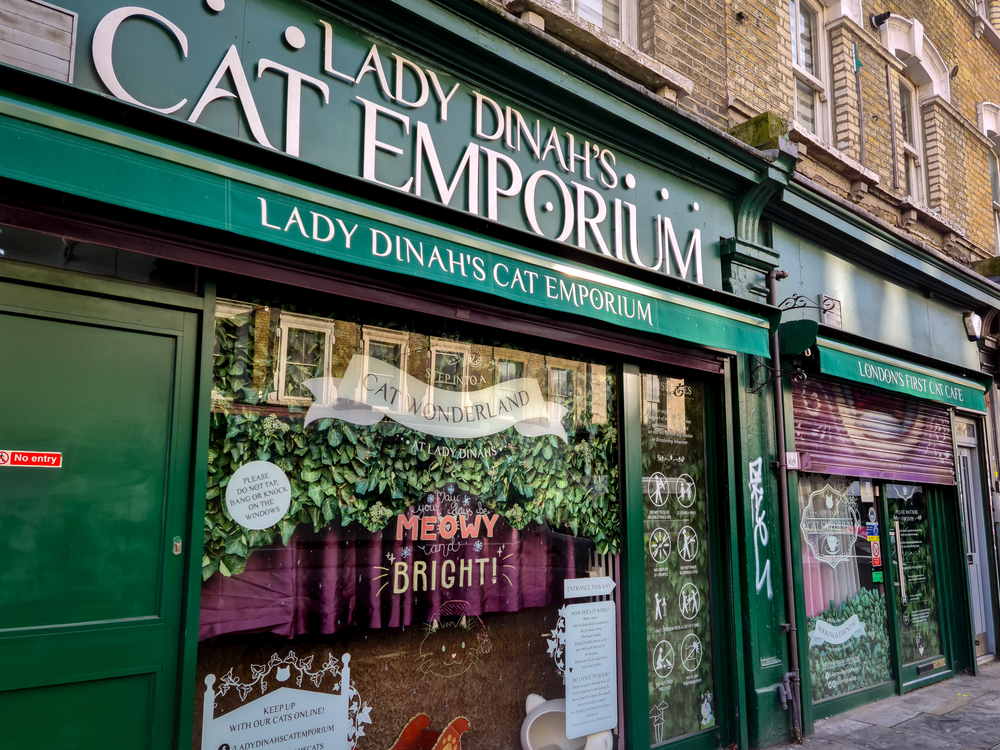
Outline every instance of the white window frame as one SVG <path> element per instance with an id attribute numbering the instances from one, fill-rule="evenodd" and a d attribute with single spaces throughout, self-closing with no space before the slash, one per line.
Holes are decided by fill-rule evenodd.
<path id="1" fill-rule="evenodd" d="M 229 320 L 235 322 L 235 318 L 239 315 L 249 313 L 253 314 L 254 306 L 251 304 L 243 303 L 227 299 L 217 298 L 215 308 L 215 312 L 214 316 L 216 320 Z M 211 395 L 212 399 L 218 401 L 232 402 L 232 398 L 224 396 L 213 387 Z M 249 347 L 249 339 L 247 344 Z"/>
<path id="2" fill-rule="evenodd" d="M 636 47 L 638 34 L 637 32 L 638 0 L 619 0 L 619 35 L 615 36 L 604 30 L 602 25 L 593 24 L 609 37 L 618 39 L 630 46 Z M 573 17 L 589 23 L 579 12 L 580 0 L 568 0 L 564 3 L 559 1 L 560 6 L 564 6 Z"/>
<path id="3" fill-rule="evenodd" d="M 499 347 L 493 347 L 493 353 L 494 383 L 497 403 L 493 404 L 496 409 L 499 405 L 499 401 L 502 397 L 504 392 L 504 386 L 499 379 L 499 363 L 501 360 L 511 362 L 518 362 L 522 364 L 523 368 L 523 378 L 528 379 L 528 365 L 530 358 L 530 353 L 518 350 Z"/>
<path id="4" fill-rule="evenodd" d="M 581 422 L 587 394 L 586 383 L 586 362 L 550 357 L 545 358 L 547 373 L 548 401 L 554 401 L 553 393 L 554 385 L 552 376 L 554 370 L 572 371 L 574 374 L 573 378 L 574 388 L 574 409 L 573 414 L 574 424 L 579 425 Z"/>
<path id="5" fill-rule="evenodd" d="M 368 376 L 368 357 L 370 357 L 370 344 L 374 342 L 400 346 L 400 363 L 399 368 L 402 374 L 400 385 L 399 408 L 403 409 L 403 402 L 407 394 L 407 386 L 409 347 L 409 333 L 395 330 L 366 325 L 362 327 L 363 352 L 365 359 L 363 383 Z"/>
<path id="6" fill-rule="evenodd" d="M 906 174 L 910 187 L 909 196 L 915 203 L 926 204 L 926 178 L 923 153 L 924 143 L 921 113 L 919 101 L 920 88 L 903 73 L 898 76 L 898 95 L 900 100 L 899 115 L 899 138 Z M 905 88 L 908 92 L 911 106 L 908 115 L 912 124 L 914 143 L 907 142 L 903 123 L 903 103 L 899 91 Z"/>
<path id="7" fill-rule="evenodd" d="M 468 384 L 472 344 L 454 341 L 450 339 L 435 337 L 430 337 L 430 358 L 428 370 L 428 379 L 430 399 L 433 404 L 433 395 L 437 386 L 435 382 L 436 360 L 438 354 L 463 354 L 462 383 L 462 388 L 458 391 L 449 391 L 449 389 L 441 389 L 455 393 L 462 393 L 464 400 Z"/>
<path id="8" fill-rule="evenodd" d="M 824 78 L 829 78 L 826 25 L 826 8 L 819 4 L 804 0 L 792 0 L 796 9 L 796 17 L 789 16 L 789 24 L 791 47 L 791 59 L 793 75 L 793 105 L 794 119 L 799 129 L 806 132 L 811 132 L 822 141 L 828 142 L 830 137 L 830 128 L 828 106 L 828 88 Z M 813 57 L 815 62 L 815 74 L 809 71 L 796 61 L 798 42 L 797 18 L 803 5 L 814 14 L 815 20 Z M 808 129 L 798 117 L 798 103 L 797 82 L 801 82 L 814 92 L 815 98 L 815 130 Z"/>
<path id="9" fill-rule="evenodd" d="M 268 403 L 286 405 L 310 405 L 314 403 L 313 398 L 285 396 L 288 342 L 290 329 L 309 331 L 325 335 L 321 376 L 327 379 L 319 402 L 326 404 L 331 400 L 330 384 L 332 353 L 335 337 L 334 333 L 335 321 L 328 319 L 280 311 L 278 328 L 276 332 L 276 356 L 273 385 L 274 389 L 268 398 Z"/>

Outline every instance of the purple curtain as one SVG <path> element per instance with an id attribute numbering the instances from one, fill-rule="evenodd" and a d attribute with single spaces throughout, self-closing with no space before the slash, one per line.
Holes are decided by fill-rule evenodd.
<path id="1" fill-rule="evenodd" d="M 200 639 L 235 632 L 270 632 L 291 638 L 303 634 L 331 634 L 345 627 L 388 628 L 426 622 L 440 616 L 447 601 L 462 601 L 464 613 L 474 615 L 548 605 L 563 598 L 563 579 L 585 576 L 593 542 L 553 531 L 546 525 L 532 524 L 519 532 L 469 494 L 457 501 L 437 491 L 423 504 L 394 519 L 381 532 L 369 532 L 356 522 L 346 527 L 331 525 L 316 534 L 308 524 L 300 524 L 286 549 L 280 542 L 252 552 L 242 573 L 228 578 L 217 573 L 202 585 Z M 449 539 L 440 539 L 441 518 L 454 518 L 459 530 Z M 430 518 L 427 538 L 420 539 L 420 523 Z M 463 539 L 459 517 L 464 514 L 467 534 Z M 470 533 L 479 515 L 478 535 Z M 449 535 L 451 524 L 444 520 L 443 529 Z M 464 498 L 472 498 L 473 504 L 460 505 Z M 492 535 L 486 523 L 493 519 Z M 405 527 L 416 520 L 416 529 Z"/>

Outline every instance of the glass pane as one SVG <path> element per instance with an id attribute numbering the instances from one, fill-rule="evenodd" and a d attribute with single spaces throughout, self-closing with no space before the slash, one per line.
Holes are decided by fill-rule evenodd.
<path id="1" fill-rule="evenodd" d="M 465 354 L 460 352 L 439 352 L 435 352 L 433 385 L 437 388 L 448 391 L 461 392 L 464 386 L 465 368 Z"/>
<path id="2" fill-rule="evenodd" d="M 792 40 L 792 62 L 796 65 L 800 64 L 798 43 L 797 38 L 798 19 L 797 15 L 797 4 L 796 0 L 789 0 L 789 9 L 790 25 Z"/>
<path id="3" fill-rule="evenodd" d="M 802 539 L 802 565 L 809 645 L 809 666 L 814 702 L 891 680 L 890 651 L 882 550 L 872 480 L 805 474 L 798 480 Z"/>
<path id="4" fill-rule="evenodd" d="M 577 8 L 578 15 L 583 19 L 596 25 L 609 35 L 616 38 L 620 38 L 620 0 L 579 0 Z"/>
<path id="5" fill-rule="evenodd" d="M 313 398 L 313 393 L 303 385 L 305 381 L 323 376 L 322 368 L 324 357 L 325 334 L 320 332 L 290 328 L 288 332 L 288 343 L 286 355 L 285 388 L 284 396 L 300 398 Z"/>
<path id="6" fill-rule="evenodd" d="M 401 344 L 383 342 L 374 340 L 369 342 L 369 356 L 375 359 L 379 360 L 395 367 L 401 367 L 401 356 L 402 348 Z"/>
<path id="7" fill-rule="evenodd" d="M 401 365 L 393 345 L 364 344 L 364 326 L 393 327 L 390 321 L 350 306 L 341 311 L 309 309 L 304 301 L 297 312 L 336 319 L 336 336 L 325 340 L 335 398 L 309 416 L 297 407 L 252 404 L 237 388 L 232 402 L 212 404 L 194 747 L 242 747 L 299 731 L 316 733 L 303 742 L 333 748 L 392 748 L 403 731 L 421 737 L 420 715 L 429 716 L 429 732 L 451 732 L 449 746 L 504 748 L 519 747 L 527 696 L 537 694 L 535 747 L 572 747 L 584 740 L 550 739 L 546 729 L 592 735 L 617 724 L 616 605 L 609 597 L 565 590 L 567 579 L 588 587 L 595 577 L 614 576 L 619 542 L 617 384 L 614 362 L 566 359 L 579 428 L 568 433 L 552 416 L 547 358 L 573 356 L 573 351 L 517 349 L 517 359 L 505 355 L 511 343 L 448 329 L 458 352 L 431 351 L 442 331 L 415 316 Z M 260 507 L 242 513 L 239 471 L 246 471 L 270 493 L 273 471 L 288 481 L 287 504 L 261 523 L 278 494 L 247 502 Z M 275 330 L 257 332 L 255 353 L 265 371 L 276 341 Z M 315 341 L 296 332 L 287 356 L 305 362 Z M 216 359 L 215 386 L 228 382 L 222 357 Z M 499 376 L 519 384 L 499 396 Z M 406 381 L 405 390 L 394 392 L 391 384 Z M 204 705 L 215 708 L 204 723 Z M 270 711 L 294 703 L 294 711 Z"/>
<path id="8" fill-rule="evenodd" d="M 897 484 L 888 484 L 887 489 L 889 512 L 893 527 L 889 533 L 896 564 L 898 585 L 896 596 L 900 611 L 900 647 L 903 664 L 924 661 L 942 654 L 938 603 L 927 498 L 921 486 Z"/>
<path id="9" fill-rule="evenodd" d="M 901 131 L 905 142 L 912 146 L 915 142 L 914 133 L 913 110 L 913 99 L 909 87 L 900 79 L 899 88 L 901 124 Z"/>
<path id="10" fill-rule="evenodd" d="M 798 64 L 813 76 L 819 77 L 816 70 L 814 55 L 814 49 L 816 18 L 815 13 L 808 7 L 800 4 L 798 10 Z"/>
<path id="11" fill-rule="evenodd" d="M 996 153 L 990 153 L 989 158 L 991 185 L 993 202 L 999 204 L 1000 204 L 1000 174 L 998 174 L 998 158 Z"/>
<path id="12" fill-rule="evenodd" d="M 251 348 L 254 335 L 254 325 L 253 316 L 249 313 L 242 313 L 232 317 L 216 318 L 214 356 L 216 377 L 213 390 L 213 397 L 226 399 L 248 397 L 253 398 L 252 377 L 253 367 L 252 362 L 253 352 Z"/>
<path id="13" fill-rule="evenodd" d="M 801 80 L 796 80 L 796 118 L 798 122 L 810 132 L 816 132 L 815 91 Z"/>
<path id="14" fill-rule="evenodd" d="M 701 383 L 646 374 L 641 377 L 645 409 L 641 432 L 643 479 L 644 539 L 646 558 L 646 608 L 650 731 L 653 746 L 715 725 L 711 605 L 705 460 L 704 393 Z"/>

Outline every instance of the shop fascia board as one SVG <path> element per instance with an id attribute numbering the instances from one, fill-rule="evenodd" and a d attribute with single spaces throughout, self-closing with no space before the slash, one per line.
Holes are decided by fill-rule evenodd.
<path id="1" fill-rule="evenodd" d="M 391 221 L 392 227 L 413 232 L 515 261 L 548 269 L 560 274 L 636 294 L 699 314 L 730 320 L 742 325 L 765 330 L 777 325 L 780 314 L 778 310 L 724 292 L 688 284 L 694 295 L 596 268 L 576 260 L 566 260 L 464 232 L 441 223 L 391 209 L 381 204 L 347 196 L 272 172 L 266 172 L 202 151 L 196 152 L 138 132 L 113 128 L 95 118 L 86 118 L 37 103 L 0 95 L 0 115 L 34 126 L 58 130 L 74 138 L 88 139 L 120 151 L 160 160 L 190 173 L 211 191 L 228 194 L 241 188 L 265 192 L 288 201 L 300 201 L 378 222 Z M 137 197 L 136 204 L 127 207 L 229 231 L 237 231 L 208 216 L 196 216 L 187 211 L 165 211 Z M 86 197 L 107 202 L 108 198 L 94 180 L 91 193 L 76 193 Z M 674 338 L 714 348 L 721 347 L 693 334 Z M 41 178 L 36 184 L 59 190 L 67 187 Z M 12 174 L 10 178 L 31 180 L 29 174 Z M 276 242 L 277 238 L 261 237 L 266 241 Z"/>
<path id="2" fill-rule="evenodd" d="M 894 228 L 881 220 L 831 194 L 823 195 L 823 189 L 811 182 L 807 186 L 797 174 L 793 182 L 784 190 L 780 201 L 769 206 L 768 215 L 779 223 L 805 236 L 831 251 L 867 266 L 886 276 L 933 292 L 942 299 L 967 308 L 1000 308 L 1000 286 L 928 246 L 917 245 L 901 237 Z M 837 243 L 830 243 L 830 230 L 839 234 Z"/>
<path id="3" fill-rule="evenodd" d="M 430 59 L 449 64 L 440 49 L 462 50 L 462 75 L 478 82 L 488 81 L 496 91 L 538 109 L 547 116 L 574 123 L 574 129 L 616 135 L 606 139 L 617 148 L 632 152 L 651 164 L 708 186 L 728 190 L 734 181 L 754 183 L 770 163 L 762 154 L 706 121 L 688 113 L 591 58 L 545 35 L 502 9 L 463 0 L 440 0 L 440 4 L 413 0 L 386 0 L 385 5 L 366 9 L 370 16 L 354 7 L 355 19 L 384 35 L 390 30 L 400 44 Z M 416 18 L 422 26 L 434 26 L 434 47 L 428 45 L 428 37 L 414 32 Z M 553 93 L 545 102 L 538 102 L 540 91 Z M 344 8 L 325 3 L 335 15 Z M 395 9 L 387 14 L 384 6 Z"/>

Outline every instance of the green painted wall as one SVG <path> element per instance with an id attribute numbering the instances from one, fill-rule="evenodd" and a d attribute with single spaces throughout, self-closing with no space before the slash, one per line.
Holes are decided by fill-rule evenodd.
<path id="1" fill-rule="evenodd" d="M 779 283 L 779 299 L 796 294 L 802 294 L 815 304 L 823 293 L 842 301 L 843 330 L 880 343 L 978 371 L 979 363 L 977 345 L 967 340 L 962 319 L 963 310 L 938 299 L 925 297 L 922 291 L 887 278 L 884 274 L 832 254 L 813 242 L 804 239 L 779 226 L 773 226 L 773 246 L 781 255 L 780 267 L 789 272 L 789 277 Z M 801 318 L 818 319 L 818 310 L 812 309 L 783 314 L 783 320 Z"/>

